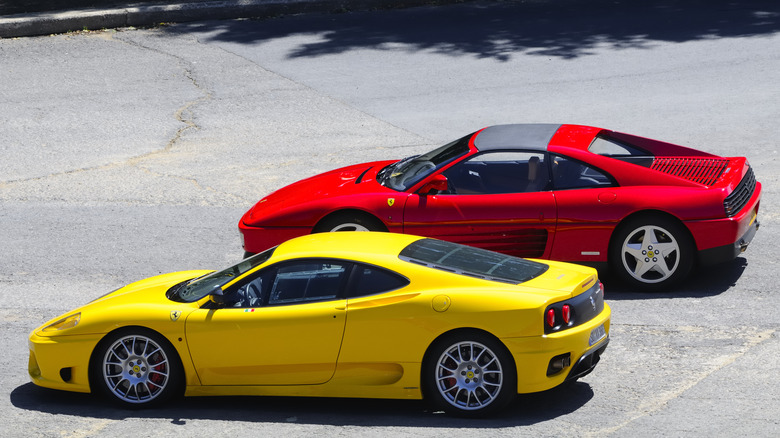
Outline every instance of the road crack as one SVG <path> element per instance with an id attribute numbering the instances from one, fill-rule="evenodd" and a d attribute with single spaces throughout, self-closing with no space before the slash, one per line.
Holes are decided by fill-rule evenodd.
<path id="1" fill-rule="evenodd" d="M 690 380 L 682 383 L 673 389 L 661 392 L 655 397 L 639 405 L 632 411 L 627 413 L 627 418 L 617 425 L 586 434 L 586 436 L 603 436 L 617 432 L 629 426 L 636 421 L 640 419 L 661 411 L 671 402 L 715 373 L 731 365 L 754 348 L 771 339 L 775 333 L 774 328 L 757 332 L 747 337 L 746 341 L 732 354 L 725 356 L 702 371 L 692 376 Z"/>
<path id="2" fill-rule="evenodd" d="M 201 183 L 196 177 L 178 174 L 160 169 L 155 169 L 154 160 L 174 152 L 181 143 L 184 136 L 189 132 L 201 129 L 196 120 L 196 111 L 198 107 L 209 101 L 213 100 L 213 92 L 198 79 L 192 62 L 182 56 L 164 51 L 157 47 L 127 38 L 120 38 L 118 34 L 111 34 L 110 37 L 100 36 L 105 40 L 125 44 L 143 50 L 157 53 L 175 60 L 182 72 L 183 77 L 196 89 L 199 95 L 197 98 L 184 102 L 173 114 L 175 120 L 181 125 L 167 141 L 163 147 L 117 161 L 53 172 L 43 175 L 4 181 L 0 181 L 0 189 L 6 189 L 19 184 L 42 182 L 53 178 L 73 176 L 90 172 L 107 171 L 124 167 L 131 167 L 155 176 L 174 179 L 191 183 L 199 190 L 215 193 L 244 205 L 249 201 L 238 196 Z"/>

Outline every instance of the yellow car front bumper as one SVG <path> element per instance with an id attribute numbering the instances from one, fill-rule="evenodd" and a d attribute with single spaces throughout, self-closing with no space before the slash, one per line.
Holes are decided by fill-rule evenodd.
<path id="1" fill-rule="evenodd" d="M 28 366 L 28 372 L 33 383 L 39 386 L 54 389 L 86 393 L 90 393 L 89 376 L 89 359 L 101 336 L 97 334 L 91 335 L 58 336 L 48 337 L 32 333 L 28 339 L 28 343 L 30 352 Z"/>

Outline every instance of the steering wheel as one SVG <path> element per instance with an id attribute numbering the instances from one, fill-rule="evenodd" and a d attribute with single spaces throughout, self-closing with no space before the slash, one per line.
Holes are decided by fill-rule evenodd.
<path id="1" fill-rule="evenodd" d="M 261 301 L 260 292 L 252 281 L 247 287 L 245 297 L 246 302 L 246 306 L 255 307 L 259 305 Z"/>

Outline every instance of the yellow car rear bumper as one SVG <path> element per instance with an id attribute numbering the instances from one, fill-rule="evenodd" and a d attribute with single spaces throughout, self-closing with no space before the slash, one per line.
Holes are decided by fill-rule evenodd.
<path id="1" fill-rule="evenodd" d="M 579 374 L 585 369 L 589 370 L 591 364 L 586 361 L 596 359 L 609 341 L 609 329 L 611 310 L 605 302 L 604 309 L 599 315 L 587 322 L 578 326 L 552 334 L 535 337 L 511 338 L 501 339 L 508 348 L 513 356 L 517 367 L 518 381 L 518 393 L 529 393 L 547 390 L 559 385 L 566 381 L 572 372 Z M 551 361 L 562 357 L 567 358 L 566 365 L 558 371 L 548 375 Z M 591 336 L 594 332 L 600 334 L 603 326 L 603 336 L 597 336 L 592 341 Z M 583 364 L 579 362 L 582 357 L 587 357 Z"/>

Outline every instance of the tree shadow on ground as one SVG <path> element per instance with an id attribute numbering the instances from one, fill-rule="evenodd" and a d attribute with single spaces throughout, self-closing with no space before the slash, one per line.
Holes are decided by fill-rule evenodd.
<path id="1" fill-rule="evenodd" d="M 380 12 L 357 12 L 338 14 L 307 14 L 260 21 L 214 21 L 183 24 L 175 27 L 175 32 L 207 32 L 206 40 L 251 44 L 298 35 L 317 35 L 317 42 L 304 42 L 289 54 L 289 58 L 322 56 L 360 49 L 386 50 L 390 48 L 414 51 L 430 51 L 456 56 L 471 56 L 505 61 L 515 54 L 522 54 L 570 59 L 588 55 L 599 49 L 651 48 L 658 43 L 673 43 L 720 38 L 766 36 L 780 31 L 780 3 L 775 0 L 747 0 L 739 2 L 715 0 L 663 0 L 651 2 L 604 0 L 559 0 L 555 1 L 526 1 L 470 2 L 458 5 L 422 7 Z"/>

